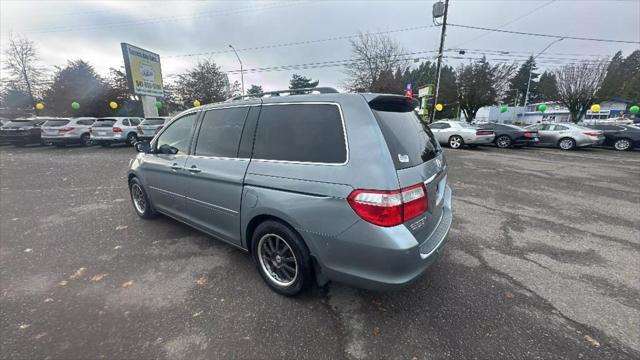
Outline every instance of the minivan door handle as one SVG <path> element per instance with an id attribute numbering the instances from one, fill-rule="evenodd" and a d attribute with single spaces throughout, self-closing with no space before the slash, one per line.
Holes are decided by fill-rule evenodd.
<path id="1" fill-rule="evenodd" d="M 202 171 L 195 165 L 194 165 L 187 169 L 187 170 L 192 173 L 199 173 Z"/>
<path id="2" fill-rule="evenodd" d="M 175 163 L 171 165 L 171 169 L 174 170 L 179 170 L 183 168 L 179 165 L 180 164 Z"/>

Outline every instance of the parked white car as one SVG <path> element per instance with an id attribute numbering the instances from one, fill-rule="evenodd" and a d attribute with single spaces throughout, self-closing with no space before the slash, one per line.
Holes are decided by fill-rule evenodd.
<path id="1" fill-rule="evenodd" d="M 106 118 L 100 118 L 95 122 L 91 128 L 91 140 L 99 145 L 107 147 L 115 143 L 125 143 L 131 146 L 138 141 L 137 134 L 137 126 L 142 122 L 143 118 L 131 117 L 110 117 Z"/>
<path id="2" fill-rule="evenodd" d="M 495 132 L 493 130 L 485 129 L 480 129 L 475 126 L 462 121 L 448 120 L 443 120 L 432 123 L 428 126 L 440 144 L 444 145 L 448 145 L 453 149 L 458 149 L 465 145 L 473 148 L 479 145 L 491 144 L 494 140 L 495 136 Z"/>
<path id="3" fill-rule="evenodd" d="M 64 118 L 47 120 L 41 127 L 41 138 L 43 143 L 55 145 L 62 148 L 68 144 L 80 144 L 84 146 L 88 146 L 92 144 L 90 133 L 90 129 L 97 119 L 90 117 Z"/>

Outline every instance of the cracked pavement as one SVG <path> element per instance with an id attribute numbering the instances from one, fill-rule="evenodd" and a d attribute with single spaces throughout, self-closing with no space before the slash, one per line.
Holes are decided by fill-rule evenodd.
<path id="1" fill-rule="evenodd" d="M 411 286 L 395 292 L 368 292 L 333 283 L 294 299 L 278 296 L 264 285 L 247 254 L 164 216 L 150 222 L 138 219 L 130 205 L 124 173 L 134 150 L 126 147 L 90 148 L 0 147 L 0 357 L 19 359 L 190 359 L 239 358 L 456 359 L 460 358 L 637 359 L 640 353 L 640 152 L 617 152 L 601 148 L 566 152 L 553 149 L 512 149 L 447 150 L 450 184 L 453 190 L 454 224 L 442 258 Z"/>

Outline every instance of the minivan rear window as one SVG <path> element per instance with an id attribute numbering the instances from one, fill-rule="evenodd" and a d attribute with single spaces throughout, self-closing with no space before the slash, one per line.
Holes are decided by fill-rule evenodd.
<path id="1" fill-rule="evenodd" d="M 337 105 L 331 104 L 269 104 L 262 107 L 258 123 L 253 156 L 256 159 L 337 164 L 341 164 L 347 161 L 346 141 L 340 111 Z"/>
<path id="2" fill-rule="evenodd" d="M 114 119 L 106 119 L 102 120 L 103 119 L 96 121 L 93 126 L 94 127 L 112 127 L 116 122 L 116 120 Z"/>
<path id="3" fill-rule="evenodd" d="M 41 126 L 48 127 L 61 127 L 66 125 L 71 121 L 67 120 L 48 120 Z"/>
<path id="4" fill-rule="evenodd" d="M 394 162 L 396 169 L 403 169 L 419 165 L 436 157 L 439 153 L 439 147 L 433 135 L 427 126 L 423 125 L 417 116 L 413 111 L 385 111 L 372 109 L 374 115 L 378 122 Z"/>

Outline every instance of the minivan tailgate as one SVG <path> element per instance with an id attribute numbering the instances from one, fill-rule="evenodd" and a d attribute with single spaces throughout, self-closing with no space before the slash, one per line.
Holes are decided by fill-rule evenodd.
<path id="1" fill-rule="evenodd" d="M 400 188 L 412 186 L 420 183 L 424 184 L 427 192 L 428 202 L 428 208 L 426 212 L 406 222 L 405 225 L 411 232 L 420 244 L 427 239 L 438 225 L 442 216 L 442 211 L 444 203 L 443 199 L 447 183 L 447 175 L 446 162 L 441 150 L 436 157 L 419 165 L 413 167 L 397 170 Z"/>

